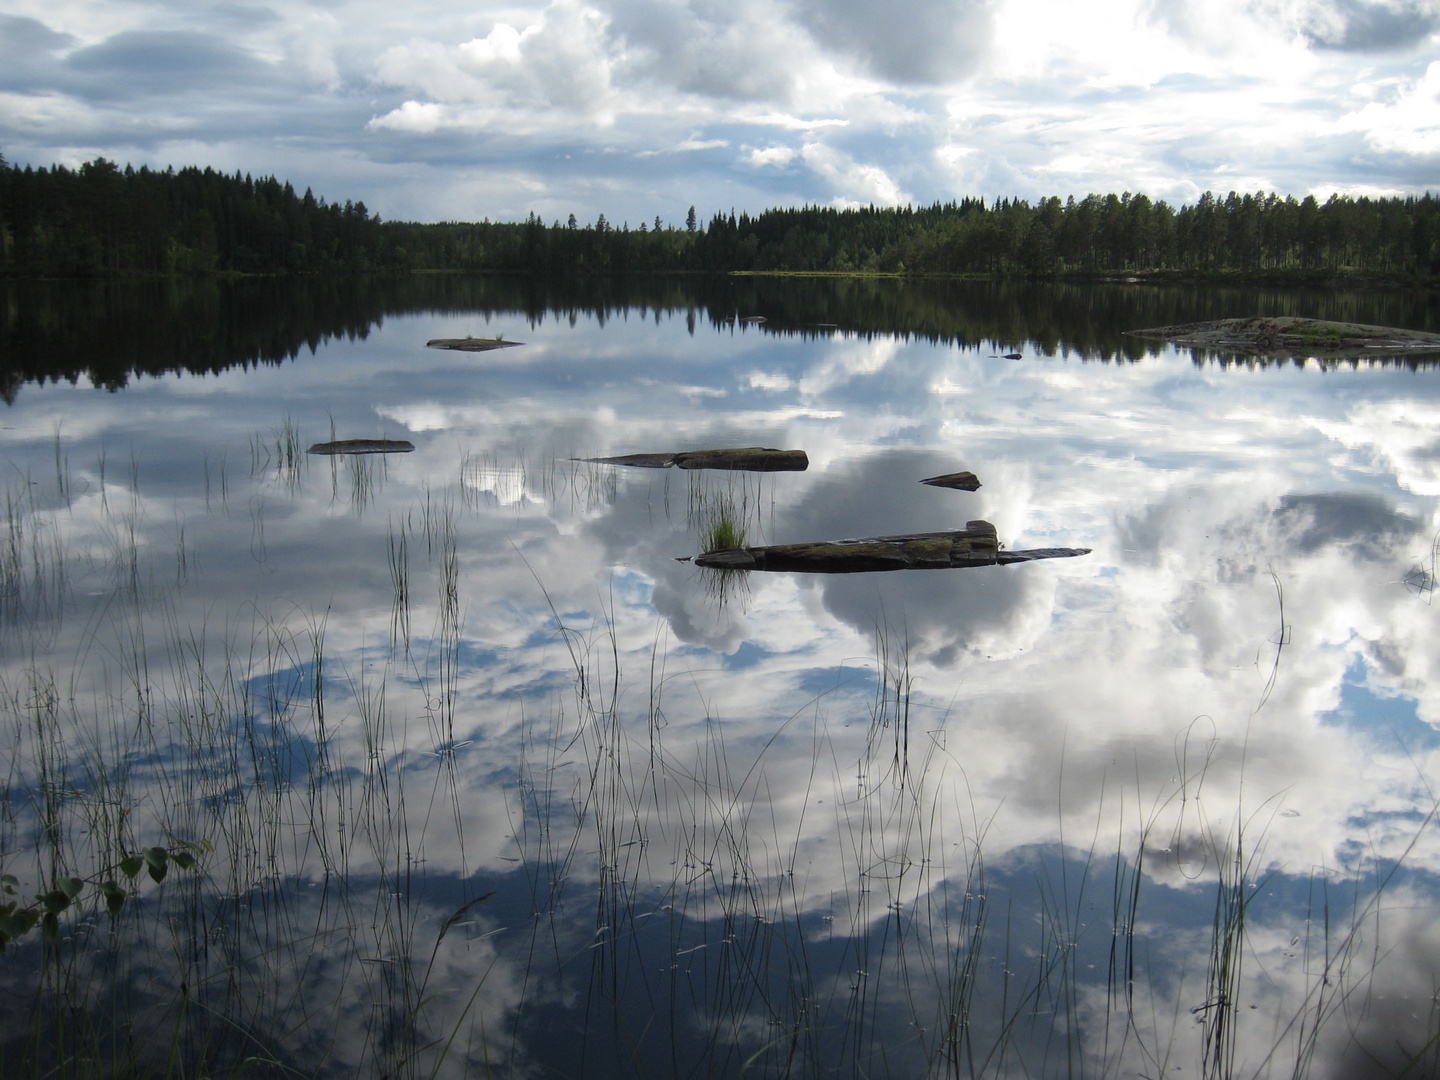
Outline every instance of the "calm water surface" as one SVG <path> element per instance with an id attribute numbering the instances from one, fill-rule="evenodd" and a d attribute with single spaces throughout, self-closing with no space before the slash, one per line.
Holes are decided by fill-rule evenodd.
<path id="1" fill-rule="evenodd" d="M 37 932 L 0 956 L 0 1059 L 7 1070 L 176 1061 L 261 1075 L 780 1076 L 1430 1075 L 1436 1070 L 1440 850 L 1432 818 L 1440 776 L 1433 581 L 1440 473 L 1440 367 L 1232 363 L 1123 339 L 1126 328 L 1255 312 L 1309 314 L 1440 330 L 1430 297 L 1379 293 L 693 279 L 568 292 L 493 279 L 13 288 L 3 295 L 5 526 L 1 532 L 0 861 L 29 897 L 61 874 L 102 875 L 119 851 L 182 840 L 213 845 L 198 871 L 143 886 L 115 921 L 87 898 L 48 947 Z M 722 517 L 756 545 L 945 529 L 987 519 L 1007 548 L 1089 547 L 1084 557 L 1008 567 L 850 575 L 708 574 L 685 561 Z M 808 471 L 770 474 L 614 468 L 576 458 L 750 445 L 806 450 Z M 327 459 L 302 452 L 324 439 L 409 439 L 414 453 Z M 483 355 L 426 350 L 427 339 L 470 334 L 525 342 Z M 980 476 L 977 493 L 924 487 L 919 479 L 964 469 Z"/>

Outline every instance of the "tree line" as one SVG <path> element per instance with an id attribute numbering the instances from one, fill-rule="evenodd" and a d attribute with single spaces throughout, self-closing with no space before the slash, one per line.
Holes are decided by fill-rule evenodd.
<path id="1" fill-rule="evenodd" d="M 179 170 L 123 169 L 101 157 L 76 169 L 9 166 L 0 157 L 0 273 L 28 276 L 100 276 L 116 274 L 269 273 L 388 269 L 396 265 L 385 256 L 393 248 L 378 217 L 370 214 L 363 203 L 328 203 L 307 189 L 303 195 L 273 177 L 258 178 L 191 167 Z"/>
<path id="2" fill-rule="evenodd" d="M 558 277 L 654 272 L 871 272 L 940 275 L 1092 276 L 1119 273 L 1173 272 L 1201 276 L 1234 273 L 1285 276 L 1358 272 L 1421 280 L 1440 274 L 1440 196 L 1288 198 L 1272 193 L 1207 194 L 1180 207 L 1131 193 L 1037 200 L 968 198 L 921 207 L 777 208 L 757 214 L 716 213 L 703 225 L 692 206 L 683 225 L 652 222 L 614 224 L 601 215 L 592 223 L 545 221 L 533 213 L 523 222 L 384 223 L 361 203 L 331 203 L 276 179 L 191 168 L 172 170 L 122 168 L 102 158 L 75 169 L 9 166 L 0 156 L 0 274 L 24 276 L 96 276 L 134 274 L 443 271 L 513 272 Z"/>

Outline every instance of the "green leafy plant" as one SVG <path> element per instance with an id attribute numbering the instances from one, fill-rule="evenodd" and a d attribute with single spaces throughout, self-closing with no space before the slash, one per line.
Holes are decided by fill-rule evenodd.
<path id="1" fill-rule="evenodd" d="M 153 846 L 126 855 L 115 864 L 100 871 L 88 878 L 57 876 L 48 891 L 36 895 L 33 901 L 24 904 L 19 898 L 20 881 L 12 874 L 0 874 L 0 890 L 7 899 L 0 903 L 0 950 L 27 934 L 39 924 L 47 938 L 53 939 L 59 931 L 59 916 L 78 901 L 89 886 L 99 895 L 112 918 L 117 916 L 137 886 L 124 887 L 116 879 L 117 870 L 127 883 L 134 883 L 143 869 L 154 883 L 163 882 L 172 864 L 187 872 L 198 865 L 197 856 L 213 850 L 208 842 L 199 843 L 177 842 L 169 847 Z"/>

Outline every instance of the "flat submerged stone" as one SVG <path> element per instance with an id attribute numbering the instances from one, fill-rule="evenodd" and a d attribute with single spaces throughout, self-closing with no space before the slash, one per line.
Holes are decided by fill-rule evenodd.
<path id="1" fill-rule="evenodd" d="M 402 453 L 412 452 L 415 448 L 414 444 L 406 440 L 374 439 L 351 439 L 313 444 L 306 453 L 330 456 L 352 454 Z"/>
<path id="2" fill-rule="evenodd" d="M 493 339 L 466 337 L 453 339 L 432 339 L 426 342 L 426 347 L 467 352 L 482 352 L 522 345 L 522 342 L 504 340 L 498 337 Z"/>

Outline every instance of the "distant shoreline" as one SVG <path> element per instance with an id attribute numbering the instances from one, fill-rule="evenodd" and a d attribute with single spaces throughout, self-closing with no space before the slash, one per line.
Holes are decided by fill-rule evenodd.
<path id="1" fill-rule="evenodd" d="M 1257 286 L 1344 289 L 1387 289 L 1440 290 L 1440 275 L 1411 276 L 1348 268 L 1329 269 L 1259 270 L 1128 269 L 1097 271 L 1058 270 L 1049 272 L 969 272 L 953 273 L 864 270 L 707 270 L 699 269 L 603 271 L 583 270 L 558 274 L 514 269 L 420 268 L 396 269 L 342 269 L 320 270 L 146 272 L 131 270 L 68 274 L 30 274 L 0 271 L 0 282 L 233 281 L 375 277 L 395 278 L 427 276 L 524 277 L 550 281 L 617 280 L 628 278 L 682 277 L 926 281 L 1005 282 L 1171 286 Z"/>

